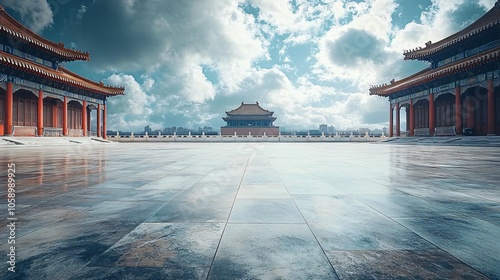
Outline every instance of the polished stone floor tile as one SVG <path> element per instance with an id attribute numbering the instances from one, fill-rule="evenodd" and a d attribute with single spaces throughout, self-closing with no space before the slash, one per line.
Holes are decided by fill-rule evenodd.
<path id="1" fill-rule="evenodd" d="M 472 279 L 489 279 L 478 272 L 445 252 L 438 250 L 410 251 L 409 250 L 393 251 L 380 250 L 374 251 L 355 250 L 353 251 L 330 251 L 326 253 L 340 279 Z"/>
<path id="2" fill-rule="evenodd" d="M 62 220 L 70 218 L 87 209 L 81 205 L 83 204 L 92 202 L 87 201 L 80 201 L 80 205 L 73 207 L 62 206 L 60 205 L 56 207 L 50 204 L 22 207 L 17 207 L 17 215 L 23 218 L 16 221 L 17 228 L 16 233 L 16 237 L 21 237 L 42 228 L 49 226 Z M 0 244 L 3 244 L 8 240 L 3 238 L 0 240 Z"/>
<path id="3" fill-rule="evenodd" d="M 90 186 L 92 188 L 103 189 L 107 188 L 116 189 L 121 189 L 125 188 L 132 189 L 137 188 L 141 186 L 151 182 L 152 181 L 146 181 L 136 177 L 134 178 L 125 178 L 106 181 Z"/>
<path id="4" fill-rule="evenodd" d="M 210 223 L 143 223 L 120 240 L 93 261 L 91 265 L 96 266 L 145 267 L 162 267 L 173 268 L 179 270 L 196 270 L 207 271 L 210 266 L 215 253 L 224 228 L 224 224 Z"/>
<path id="5" fill-rule="evenodd" d="M 334 180 L 331 184 L 341 191 L 347 194 L 365 194 L 369 195 L 376 194 L 391 194 L 395 192 L 394 189 L 383 185 L 372 180 L 364 179 L 360 178 L 355 180 L 351 179 L 357 175 L 353 175 L 350 179 Z"/>
<path id="6" fill-rule="evenodd" d="M 428 200 L 405 194 L 387 194 L 383 195 L 374 194 L 370 195 L 353 195 L 354 198 L 364 203 L 375 210 L 390 218 L 403 217 L 421 217 L 434 216 L 442 214 L 453 213 L 452 210 L 439 203 L 433 202 Z"/>
<path id="7" fill-rule="evenodd" d="M 281 182 L 280 178 L 276 173 L 272 172 L 260 172 L 254 171 L 256 172 L 245 172 L 245 174 L 242 181 L 242 184 L 280 184 Z"/>
<path id="8" fill-rule="evenodd" d="M 230 166 L 220 168 L 212 171 L 200 180 L 199 183 L 207 183 L 212 185 L 223 186 L 238 186 L 243 176 L 245 169 L 238 165 L 239 166 L 228 165 Z"/>
<path id="9" fill-rule="evenodd" d="M 60 279 L 67 279 L 72 276 L 75 272 L 85 267 L 94 258 L 103 253 L 111 246 L 136 227 L 138 224 L 124 222 L 111 219 L 104 221 L 90 221 L 86 219 L 70 219 L 53 224 L 48 225 L 40 229 L 23 236 L 16 240 L 16 264 L 17 270 L 16 275 L 13 279 L 54 279 L 54 274 Z M 5 268 L 0 273 L 1 279 L 6 279 L 8 275 Z M 6 243 L 0 247 L 2 252 L 6 252 Z"/>
<path id="10" fill-rule="evenodd" d="M 413 232 L 407 229 L 391 219 L 383 215 L 374 209 L 349 196 L 292 195 L 305 219 L 321 245 L 326 250 L 382 250 L 405 249 L 423 249 L 434 248 L 434 246 Z"/>
<path id="11" fill-rule="evenodd" d="M 70 280 L 79 280 L 83 279 L 96 280 L 121 279 L 146 280 L 166 279 L 167 280 L 190 279 L 206 279 L 208 274 L 208 268 L 187 268 L 183 267 L 175 268 L 161 268 L 139 267 L 96 267 L 88 266 L 83 268 L 70 278 Z"/>
<path id="12" fill-rule="evenodd" d="M 460 216 L 440 216 L 442 217 L 395 219 L 406 227 L 455 257 L 471 266 L 492 279 L 498 278 L 500 274 L 500 253 L 500 241 L 500 226 L 476 218 Z"/>
<path id="13" fill-rule="evenodd" d="M 119 196 L 111 198 L 108 200 L 117 201 L 158 201 L 169 202 L 180 194 L 186 190 L 182 189 L 170 189 L 166 190 L 158 189 L 152 189 L 138 190 L 130 190 L 123 194 Z"/>
<path id="14" fill-rule="evenodd" d="M 118 221 L 131 222 L 143 222 L 150 217 L 164 205 L 164 201 L 113 201 L 110 200 L 97 204 L 82 213 L 87 217 L 95 219 L 113 219 Z"/>
<path id="15" fill-rule="evenodd" d="M 347 195 L 332 196 L 322 195 L 291 195 L 308 224 L 329 224 L 330 220 L 337 218 L 342 218 L 342 217 L 355 219 L 359 217 L 362 218 L 368 216 L 379 216 L 377 211 L 365 204 Z"/>
<path id="16" fill-rule="evenodd" d="M 239 189 L 237 198 L 290 198 L 290 195 L 284 185 L 280 184 L 264 184 L 260 185 L 242 185 Z"/>
<path id="17" fill-rule="evenodd" d="M 308 173 L 299 175 L 295 174 L 282 174 L 281 178 L 285 186 L 290 194 L 315 194 L 336 195 L 345 194 L 345 193 L 332 185 L 316 177 L 312 174 L 306 174 Z"/>
<path id="18" fill-rule="evenodd" d="M 341 217 L 331 220 L 326 224 L 314 224 L 310 225 L 312 231 L 317 238 L 323 249 L 328 250 L 401 250 L 424 249 L 436 248 L 425 239 L 395 222 L 383 217 L 370 216 L 367 217 L 352 219 Z"/>
<path id="19" fill-rule="evenodd" d="M 229 219 L 229 223 L 252 223 L 256 224 L 263 223 L 277 224 L 284 223 L 305 223 L 305 222 L 292 199 L 245 199 L 236 199 Z"/>
<path id="20" fill-rule="evenodd" d="M 16 162 L 16 238 L 17 274 L 8 274 L 6 259 L 0 262 L 0 279 L 337 279 L 483 279 L 500 279 L 499 263 L 500 217 L 500 149 L 484 147 L 411 146 L 386 144 L 314 143 L 118 143 L 94 145 L 0 148 L 0 166 Z M 8 229 L 0 226 L 0 252 L 7 252 Z M 0 188 L 0 208 L 7 209 L 6 188 Z"/>
<path id="21" fill-rule="evenodd" d="M 228 224 L 223 236 L 213 264 L 208 279 L 337 279 L 335 274 L 323 251 L 319 247 L 313 235 L 305 224 L 282 225 L 272 224 L 267 225 L 243 224 Z"/>
<path id="22" fill-rule="evenodd" d="M 182 193 L 180 196 L 166 204 L 149 218 L 147 222 L 191 222 L 195 223 L 202 222 L 227 222 L 233 202 L 233 199 L 218 200 L 210 199 L 210 197 L 201 196 L 197 199 L 191 200 L 182 196 Z"/>
<path id="23" fill-rule="evenodd" d="M 197 174 L 190 176 L 173 174 L 159 179 L 155 181 L 145 184 L 138 188 L 139 190 L 156 189 L 160 189 L 164 190 L 169 189 L 186 189 L 190 187 L 200 180 L 204 176 Z"/>

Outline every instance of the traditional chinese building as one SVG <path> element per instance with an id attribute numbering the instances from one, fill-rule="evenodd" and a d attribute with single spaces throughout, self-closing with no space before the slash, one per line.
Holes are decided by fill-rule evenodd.
<path id="1" fill-rule="evenodd" d="M 400 109 L 404 107 L 406 112 L 406 121 L 409 135 L 424 136 L 434 136 L 462 134 L 462 132 L 478 135 L 500 135 L 500 5 L 498 0 L 492 9 L 476 21 L 464 29 L 446 38 L 434 43 L 428 42 L 422 47 L 404 52 L 404 60 L 418 60 L 427 61 L 431 67 L 398 81 L 392 81 L 388 84 L 371 87 L 370 94 L 389 98 L 390 106 L 390 136 L 400 136 Z M 395 109 L 395 133 L 393 129 L 393 117 Z"/>
<path id="2" fill-rule="evenodd" d="M 65 63 L 78 60 L 90 61 L 89 53 L 65 48 L 64 44 L 51 42 L 26 28 L 13 18 L 0 5 L 0 136 L 87 136 L 93 134 L 106 139 L 106 103 L 107 97 L 124 94 L 124 88 L 108 86 L 87 79 L 68 70 L 63 67 Z M 91 132 L 91 110 L 97 110 L 96 121 L 97 131 Z"/>
<path id="3" fill-rule="evenodd" d="M 279 127 L 272 124 L 277 118 L 273 116 L 274 112 L 263 109 L 257 101 L 255 104 L 245 104 L 242 102 L 240 106 L 233 110 L 226 112 L 227 116 L 222 118 L 228 124 L 221 128 L 221 135 L 234 135 L 235 133 L 238 135 L 262 135 L 275 136 L 279 135 Z"/>

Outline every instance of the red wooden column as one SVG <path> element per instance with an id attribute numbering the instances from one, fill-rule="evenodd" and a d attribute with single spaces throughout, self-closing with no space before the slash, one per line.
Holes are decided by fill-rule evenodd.
<path id="1" fill-rule="evenodd" d="M 455 119 L 456 133 L 460 135 L 462 134 L 462 113 L 461 94 L 461 90 L 459 86 L 458 85 L 455 89 Z"/>
<path id="2" fill-rule="evenodd" d="M 42 136 L 43 134 L 43 91 L 40 89 L 38 93 L 39 93 L 38 101 L 37 121 L 37 131 L 38 136 Z"/>
<path id="3" fill-rule="evenodd" d="M 82 117 L 82 124 L 83 136 L 87 136 L 87 104 L 86 100 L 83 100 Z"/>
<path id="4" fill-rule="evenodd" d="M 390 104 L 390 111 L 389 128 L 389 137 L 393 137 L 393 107 L 391 103 Z"/>
<path id="5" fill-rule="evenodd" d="M 433 94 L 429 94 L 429 130 L 430 136 L 433 136 L 435 131 L 435 110 Z"/>
<path id="6" fill-rule="evenodd" d="M 496 128 L 495 119 L 495 99 L 493 83 L 493 79 L 489 79 L 488 82 L 488 91 L 487 95 L 488 101 L 487 99 L 488 117 L 487 121 L 488 123 L 488 127 L 487 134 L 492 135 L 496 134 L 495 133 L 495 126 Z"/>
<path id="7" fill-rule="evenodd" d="M 107 127 L 106 124 L 107 120 L 106 115 L 106 104 L 104 104 L 103 107 L 103 138 L 105 139 L 107 138 L 106 127 Z"/>
<path id="8" fill-rule="evenodd" d="M 13 124 L 13 86 L 11 82 L 8 82 L 7 85 L 5 108 L 6 115 L 5 116 L 5 128 L 4 134 L 6 135 L 10 135 L 12 134 Z"/>
<path id="9" fill-rule="evenodd" d="M 410 136 L 414 136 L 414 127 L 415 129 L 414 120 L 415 115 L 414 112 L 414 108 L 413 101 L 414 100 L 410 99 L 409 110 L 409 127 L 410 133 L 409 131 Z"/>
<path id="10" fill-rule="evenodd" d="M 396 105 L 396 136 L 400 136 L 400 113 L 399 102 L 397 102 Z"/>
<path id="11" fill-rule="evenodd" d="M 101 137 L 101 104 L 98 104 L 97 115 L 97 137 Z"/>
<path id="12" fill-rule="evenodd" d="M 63 107 L 63 135 L 66 136 L 68 135 L 68 124 L 67 120 L 68 106 L 67 98 L 68 97 L 64 96 Z"/>

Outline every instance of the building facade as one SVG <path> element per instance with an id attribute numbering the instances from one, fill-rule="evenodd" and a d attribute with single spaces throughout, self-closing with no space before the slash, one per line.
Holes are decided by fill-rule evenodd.
<path id="1" fill-rule="evenodd" d="M 90 61 L 89 53 L 65 48 L 63 43 L 54 43 L 36 34 L 15 20 L 0 5 L 0 136 L 86 136 L 95 135 L 106 139 L 106 103 L 107 97 L 124 94 L 124 87 L 115 87 L 92 81 L 76 74 L 62 67 L 65 63 L 78 60 Z M 95 123 L 97 128 L 95 132 L 91 131 L 91 113 L 93 109 L 97 111 Z"/>
<path id="2" fill-rule="evenodd" d="M 277 118 L 273 116 L 274 112 L 263 109 L 257 101 L 255 104 L 245 104 L 242 102 L 240 106 L 233 110 L 225 112 L 227 116 L 222 119 L 228 124 L 221 128 L 221 135 L 235 135 L 233 134 L 241 135 L 262 135 L 275 136 L 279 135 L 279 127 L 272 124 Z"/>
<path id="3" fill-rule="evenodd" d="M 370 87 L 370 95 L 388 97 L 390 103 L 389 136 L 401 136 L 400 111 L 404 106 L 406 114 L 405 118 L 408 125 L 408 135 L 413 136 L 441 136 L 461 134 L 472 135 L 500 135 L 500 0 L 487 13 L 466 28 L 454 34 L 435 43 L 427 42 L 425 46 L 404 52 L 404 60 L 420 60 L 429 62 L 430 67 L 410 76 L 398 81 L 393 80 L 388 84 Z"/>

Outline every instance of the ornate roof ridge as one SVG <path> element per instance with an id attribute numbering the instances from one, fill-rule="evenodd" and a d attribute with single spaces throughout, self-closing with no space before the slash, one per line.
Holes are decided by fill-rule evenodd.
<path id="1" fill-rule="evenodd" d="M 68 61 L 79 60 L 90 61 L 90 56 L 88 52 L 81 51 L 65 48 L 63 42 L 56 43 L 44 38 L 41 36 L 35 33 L 20 23 L 6 12 L 4 8 L 0 4 L 0 31 L 8 35 L 16 37 L 22 40 L 39 48 L 42 48 L 63 57 Z"/>
<path id="2" fill-rule="evenodd" d="M 125 88 L 126 87 L 120 86 L 115 86 L 107 84 L 102 83 L 102 81 L 101 81 L 98 83 L 94 81 L 73 72 L 69 70 L 64 67 L 59 66 L 58 69 L 59 71 L 75 78 L 77 78 L 84 81 L 88 83 L 94 84 L 97 86 L 99 86 L 111 89 L 119 89 L 124 90 Z"/>
<path id="3" fill-rule="evenodd" d="M 497 0 L 493 7 L 482 16 L 467 27 L 437 42 L 433 43 L 429 40 L 425 45 L 425 47 L 420 47 L 420 46 L 410 50 L 403 50 L 404 60 L 418 59 L 422 59 L 429 55 L 437 52 L 449 46 L 472 36 L 485 30 L 491 28 L 500 24 L 500 1 Z"/>
<path id="4" fill-rule="evenodd" d="M 386 84 L 370 87 L 370 95 L 374 95 L 385 96 L 398 90 L 402 90 L 415 85 L 423 83 L 427 81 L 434 80 L 454 73 L 460 71 L 462 71 L 475 66 L 479 64 L 483 64 L 500 59 L 500 46 L 484 53 L 480 53 L 465 60 L 461 60 L 437 69 L 427 68 L 415 74 L 401 80 L 393 82 L 390 85 Z"/>
<path id="5" fill-rule="evenodd" d="M 392 79 L 388 85 L 387 83 L 376 85 L 371 85 L 369 89 L 370 91 L 378 89 L 387 88 L 388 88 L 394 85 L 394 86 L 405 82 L 405 81 L 410 80 L 415 77 L 423 74 L 423 73 L 432 71 L 433 70 L 429 67 L 426 68 L 420 71 L 402 79 L 397 81 L 394 80 L 396 79 Z"/>
<path id="6" fill-rule="evenodd" d="M 117 87 L 109 85 L 104 85 L 102 82 L 98 83 L 78 75 L 64 68 L 60 67 L 56 70 L 42 65 L 35 64 L 28 60 L 4 52 L 0 52 L 0 64 L 6 65 L 8 67 L 26 72 L 60 82 L 85 89 L 103 94 L 112 95 L 123 95 L 125 88 L 123 87 Z"/>
<path id="7" fill-rule="evenodd" d="M 275 113 L 272 111 L 267 110 L 261 107 L 258 102 L 254 103 L 249 103 L 245 104 L 243 101 L 238 108 L 228 111 L 224 112 L 228 115 L 236 115 L 240 114 L 249 115 L 271 115 Z M 253 109 L 254 109 L 256 114 L 249 114 L 248 109 L 245 109 L 249 107 Z"/>

